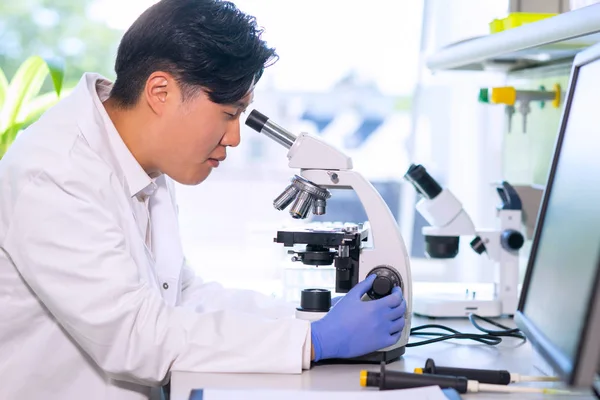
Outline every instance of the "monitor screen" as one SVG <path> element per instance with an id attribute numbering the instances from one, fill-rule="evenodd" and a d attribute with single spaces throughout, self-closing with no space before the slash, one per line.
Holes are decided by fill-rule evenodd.
<path id="1" fill-rule="evenodd" d="M 538 219 L 525 282 L 516 319 L 533 344 L 565 380 L 572 385 L 590 386 L 600 361 L 600 326 L 598 306 L 600 266 L 600 110 L 600 49 L 592 49 L 598 57 L 590 59 L 588 50 L 586 58 L 578 57 L 572 70 L 570 85 L 550 173 Z"/>

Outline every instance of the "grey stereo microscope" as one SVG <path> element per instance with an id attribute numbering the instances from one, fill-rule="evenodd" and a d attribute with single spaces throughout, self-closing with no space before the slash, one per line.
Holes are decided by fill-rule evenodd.
<path id="1" fill-rule="evenodd" d="M 426 226 L 422 230 L 425 239 L 426 253 L 430 258 L 445 259 L 454 258 L 459 252 L 459 237 L 466 236 L 472 238 L 470 246 L 478 254 L 486 253 L 495 265 L 494 298 L 490 300 L 468 297 L 460 298 L 437 296 L 416 299 L 413 308 L 415 314 L 432 317 L 464 317 L 471 313 L 489 317 L 497 317 L 503 315 L 512 315 L 516 312 L 518 304 L 519 252 L 524 243 L 524 236 L 521 232 L 522 210 L 522 203 L 515 189 L 507 182 L 503 182 L 495 188 L 502 202 L 497 208 L 498 228 L 489 230 L 476 230 L 472 221 L 460 202 L 449 189 L 441 187 L 422 165 L 412 164 L 405 175 L 405 179 L 413 185 L 421 197 L 415 208 L 431 226 Z"/>
<path id="2" fill-rule="evenodd" d="M 249 127 L 267 136 L 288 149 L 289 168 L 300 169 L 300 174 L 293 177 L 290 183 L 274 201 L 274 207 L 281 211 L 292 205 L 289 212 L 294 219 L 305 219 L 311 211 L 316 215 L 326 214 L 326 200 L 331 196 L 329 189 L 355 190 L 365 210 L 368 220 L 363 224 L 346 226 L 338 228 L 279 230 L 274 241 L 287 247 L 304 246 L 303 250 L 291 251 L 294 255 L 293 260 L 309 265 L 319 266 L 334 265 L 336 270 L 335 292 L 346 293 L 360 281 L 373 274 L 377 276 L 371 289 L 364 300 L 381 298 L 391 293 L 394 286 L 400 286 L 407 304 L 406 325 L 399 340 L 395 345 L 355 359 L 339 362 L 390 362 L 403 355 L 409 337 L 412 311 L 412 284 L 408 253 L 397 223 L 387 205 L 371 183 L 353 169 L 352 159 L 318 138 L 302 133 L 297 136 L 284 129 L 256 110 L 252 110 L 245 122 Z M 301 307 L 313 320 L 323 316 L 329 309 L 330 301 L 323 301 L 324 306 L 318 306 L 320 293 L 318 289 L 302 291 L 303 300 Z"/>

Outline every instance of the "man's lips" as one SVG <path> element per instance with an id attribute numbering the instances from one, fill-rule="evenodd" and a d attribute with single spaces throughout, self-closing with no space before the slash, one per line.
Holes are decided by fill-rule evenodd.
<path id="1" fill-rule="evenodd" d="M 220 162 L 224 161 L 226 157 L 224 155 L 223 157 L 213 158 L 209 158 L 208 161 L 211 165 L 212 166 L 215 168 L 219 166 Z"/>

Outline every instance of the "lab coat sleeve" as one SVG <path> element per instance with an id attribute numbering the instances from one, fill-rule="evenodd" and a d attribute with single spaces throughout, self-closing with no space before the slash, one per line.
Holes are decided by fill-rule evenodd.
<path id="1" fill-rule="evenodd" d="M 291 303 L 255 291 L 230 288 L 224 288 L 221 284 L 214 282 L 205 282 L 197 276 L 191 267 L 186 263 L 182 270 L 182 306 L 200 312 L 214 312 L 224 310 L 235 310 L 264 317 L 278 319 L 287 319 L 294 318 L 295 312 L 295 306 Z M 303 351 L 303 369 L 309 369 L 311 362 L 311 340 L 310 331 L 307 331 Z"/>
<path id="2" fill-rule="evenodd" d="M 255 291 L 229 288 L 225 288 L 217 282 L 204 282 L 194 271 L 186 261 L 182 267 L 181 282 L 181 301 L 180 305 L 199 313 L 208 312 L 214 312 L 226 310 L 234 310 L 269 318 L 282 319 L 295 318 L 295 306 L 291 303 Z M 309 329 L 305 339 L 303 353 L 303 369 L 309 369 L 311 362 L 311 337 Z M 166 183 L 176 215 L 179 215 L 179 208 L 176 197 L 177 190 L 174 181 L 166 176 Z"/>
<path id="3" fill-rule="evenodd" d="M 92 360 L 112 378 L 148 385 L 165 384 L 171 370 L 206 372 L 301 373 L 304 347 L 311 328 L 308 322 L 295 319 L 268 319 L 236 310 L 222 310 L 197 313 L 183 307 L 170 307 L 162 299 L 157 288 L 151 287 L 141 275 L 127 248 L 128 244 L 117 213 L 117 194 L 106 177 L 80 173 L 83 177 L 73 177 L 72 166 L 65 165 L 63 173 L 40 174 L 23 189 L 15 204 L 12 221 L 1 245 L 31 289 L 63 328 Z"/>

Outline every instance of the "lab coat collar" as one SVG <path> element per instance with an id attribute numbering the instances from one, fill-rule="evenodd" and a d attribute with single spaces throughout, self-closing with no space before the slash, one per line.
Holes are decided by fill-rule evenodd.
<path id="1" fill-rule="evenodd" d="M 93 104 L 94 118 L 97 124 L 92 131 L 88 124 L 89 120 L 85 121 L 80 120 L 80 127 L 84 136 L 89 140 L 92 132 L 100 130 L 99 133 L 105 135 L 109 143 L 111 152 L 119 166 L 123 177 L 126 183 L 125 187 L 130 197 L 136 196 L 143 198 L 152 195 L 155 191 L 157 187 L 155 181 L 156 177 L 151 178 L 143 169 L 126 145 L 119 134 L 107 113 L 102 102 L 108 98 L 113 84 L 109 80 L 98 74 L 92 73 L 85 73 L 81 79 L 75 90 L 80 91 L 82 95 L 88 97 Z"/>

